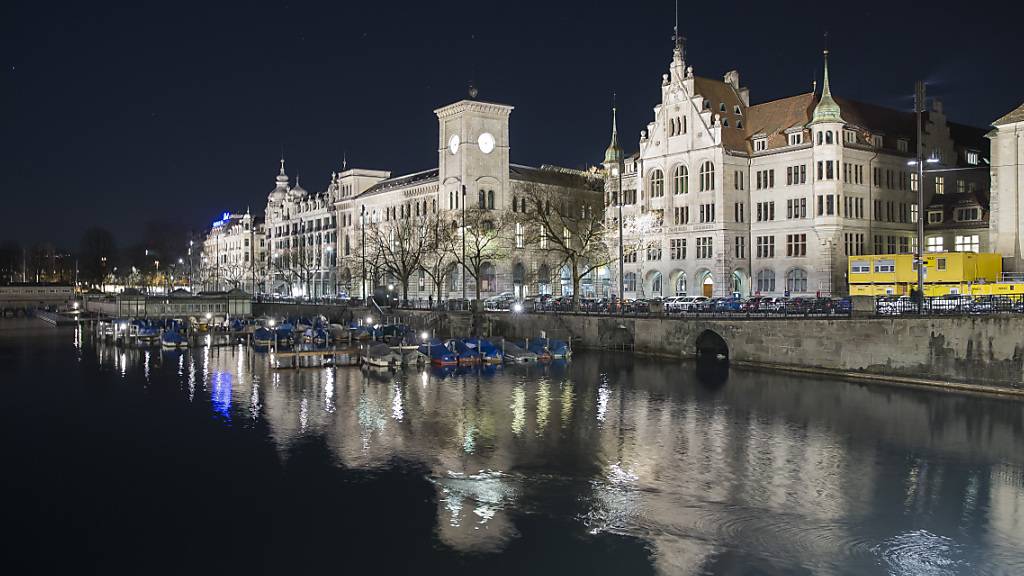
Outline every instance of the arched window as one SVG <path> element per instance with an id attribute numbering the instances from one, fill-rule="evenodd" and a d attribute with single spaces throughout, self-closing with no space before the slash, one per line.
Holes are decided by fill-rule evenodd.
<path id="1" fill-rule="evenodd" d="M 681 272 L 678 277 L 676 281 L 676 295 L 686 295 L 686 276 L 684 272 Z"/>
<path id="2" fill-rule="evenodd" d="M 700 191 L 710 191 L 715 189 L 715 169 L 713 163 L 710 161 L 706 161 L 701 165 L 700 172 Z"/>
<path id="3" fill-rule="evenodd" d="M 487 193 L 487 208 L 491 210 L 495 209 L 495 194 L 494 190 L 489 190 Z"/>
<path id="4" fill-rule="evenodd" d="M 485 201 L 485 191 L 481 189 L 478 193 L 478 207 L 483 210 L 486 206 Z"/>
<path id="5" fill-rule="evenodd" d="M 662 197 L 664 194 L 664 180 L 662 171 L 659 169 L 655 169 L 652 173 L 650 178 L 651 194 L 651 198 Z"/>
<path id="6" fill-rule="evenodd" d="M 654 296 L 661 296 L 663 287 L 663 276 L 661 272 L 657 272 L 652 276 L 651 287 L 651 291 Z"/>
<path id="7" fill-rule="evenodd" d="M 624 288 L 623 288 L 625 292 L 636 292 L 636 274 L 633 272 L 629 272 L 624 275 Z"/>
<path id="8" fill-rule="evenodd" d="M 765 269 L 757 272 L 757 291 L 763 293 L 775 291 L 775 273 L 771 270 Z"/>
<path id="9" fill-rule="evenodd" d="M 525 266 L 521 263 L 516 263 L 513 269 L 513 283 L 519 285 L 523 284 L 525 279 Z"/>
<path id="10" fill-rule="evenodd" d="M 675 169 L 673 177 L 674 185 L 673 193 L 676 195 L 688 193 L 688 171 L 686 165 L 678 165 Z"/>
<path id="11" fill-rule="evenodd" d="M 453 204 L 454 193 L 450 191 L 449 194 L 449 209 L 454 209 L 454 202 Z"/>
<path id="12" fill-rule="evenodd" d="M 828 144 L 833 144 L 833 131 L 829 131 L 825 133 L 825 143 Z"/>
<path id="13" fill-rule="evenodd" d="M 800 268 L 794 268 L 787 273 L 786 278 L 786 289 L 792 293 L 801 293 L 807 291 L 807 275 L 806 271 Z"/>

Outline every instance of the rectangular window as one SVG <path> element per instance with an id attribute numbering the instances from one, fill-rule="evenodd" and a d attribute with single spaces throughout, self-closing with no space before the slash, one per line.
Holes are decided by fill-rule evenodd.
<path id="1" fill-rule="evenodd" d="M 944 248 L 943 236 L 932 236 L 926 238 L 926 251 L 930 253 L 934 253 L 943 252 Z"/>
<path id="2" fill-rule="evenodd" d="M 670 258 L 673 260 L 682 260 L 686 258 L 686 239 L 670 239 Z"/>
<path id="3" fill-rule="evenodd" d="M 735 239 L 735 256 L 737 259 L 741 259 L 745 258 L 745 237 L 737 236 Z"/>
<path id="4" fill-rule="evenodd" d="M 980 235 L 957 235 L 955 238 L 955 250 L 958 252 L 980 252 Z"/>
<path id="5" fill-rule="evenodd" d="M 734 203 L 734 214 L 735 222 L 741 223 L 745 221 L 744 207 L 744 203 Z"/>
<path id="6" fill-rule="evenodd" d="M 975 221 L 979 219 L 979 209 L 975 207 L 970 208 L 958 208 L 956 212 L 956 220 L 961 221 Z"/>
<path id="7" fill-rule="evenodd" d="M 927 223 L 932 224 L 937 224 L 943 222 L 943 213 L 940 211 L 929 211 Z"/>
<path id="8" fill-rule="evenodd" d="M 756 240 L 757 244 L 756 253 L 757 258 L 774 258 L 774 236 L 758 236 Z"/>
<path id="9" fill-rule="evenodd" d="M 524 227 L 522 223 L 515 223 L 515 246 L 520 249 L 524 247 Z"/>
<path id="10" fill-rule="evenodd" d="M 895 260 L 878 260 L 875 265 L 875 272 L 890 273 L 895 272 Z"/>
<path id="11" fill-rule="evenodd" d="M 944 176 L 935 176 L 935 194 L 944 194 Z"/>
<path id="12" fill-rule="evenodd" d="M 801 257 L 806 256 L 806 234 L 787 234 L 787 256 L 792 257 Z"/>
<path id="13" fill-rule="evenodd" d="M 835 200 L 835 196 L 830 194 L 826 195 L 826 199 L 827 209 L 826 211 L 827 215 L 833 215 L 835 210 L 834 202 Z"/>
<path id="14" fill-rule="evenodd" d="M 870 264 L 866 261 L 853 261 L 851 264 L 851 273 L 870 273 Z"/>
<path id="15" fill-rule="evenodd" d="M 803 143 L 803 133 L 792 133 L 788 135 L 788 142 L 790 146 L 799 145 Z"/>
<path id="16" fill-rule="evenodd" d="M 712 242 L 712 237 L 697 237 L 697 259 L 709 259 L 713 257 Z"/>

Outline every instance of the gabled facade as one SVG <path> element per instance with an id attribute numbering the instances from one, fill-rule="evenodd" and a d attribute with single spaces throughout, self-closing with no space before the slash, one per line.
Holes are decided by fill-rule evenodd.
<path id="1" fill-rule="evenodd" d="M 741 85 L 739 73 L 731 70 L 719 80 L 697 76 L 684 61 L 682 43 L 677 41 L 668 73 L 662 76 L 662 100 L 653 108 L 654 118 L 640 134 L 637 153 L 625 159 L 622 192 L 626 253 L 625 298 L 689 295 L 844 295 L 848 257 L 872 253 L 911 253 L 916 247 L 917 176 L 908 162 L 916 156 L 915 114 L 849 100 L 832 94 L 827 55 L 822 90 L 752 105 L 749 89 Z M 928 169 L 956 166 L 963 149 L 952 136 L 960 127 L 947 121 L 938 101 L 925 115 L 924 149 L 940 161 Z M 617 182 L 612 176 L 613 163 L 606 162 L 608 201 L 614 205 Z M 925 194 L 931 196 L 943 176 L 925 176 Z M 981 187 L 987 190 L 987 180 L 981 172 Z"/>

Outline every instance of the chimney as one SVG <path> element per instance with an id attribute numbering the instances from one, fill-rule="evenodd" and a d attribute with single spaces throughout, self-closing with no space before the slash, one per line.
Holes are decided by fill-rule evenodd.
<path id="1" fill-rule="evenodd" d="M 740 87 L 740 83 L 739 72 L 736 70 L 731 70 L 724 75 L 724 82 L 731 85 L 735 90 L 739 91 Z"/>

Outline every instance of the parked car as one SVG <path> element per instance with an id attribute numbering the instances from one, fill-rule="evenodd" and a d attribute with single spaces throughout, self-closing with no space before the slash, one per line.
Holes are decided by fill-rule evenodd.
<path id="1" fill-rule="evenodd" d="M 676 308 L 681 312 L 694 312 L 700 309 L 704 306 L 704 303 L 708 301 L 708 298 L 704 296 L 682 296 L 675 304 Z"/>
<path id="2" fill-rule="evenodd" d="M 968 295 L 950 294 L 948 295 L 927 299 L 928 309 L 929 312 L 935 314 L 943 314 L 960 313 L 969 311 L 971 307 L 971 299 Z"/>

